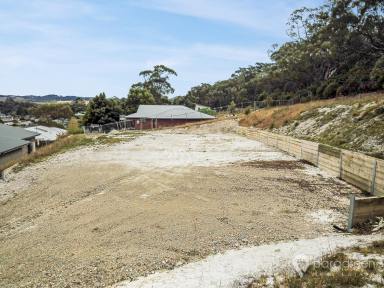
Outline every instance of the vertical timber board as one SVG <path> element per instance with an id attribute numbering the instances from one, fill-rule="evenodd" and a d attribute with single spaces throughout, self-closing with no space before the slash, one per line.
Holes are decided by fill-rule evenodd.
<path id="1" fill-rule="evenodd" d="M 317 165 L 318 160 L 317 162 L 318 148 L 319 144 L 318 143 L 304 140 L 301 140 L 302 152 L 302 159 L 312 164 Z"/>
<path id="2" fill-rule="evenodd" d="M 384 197 L 365 197 L 363 198 L 355 198 L 352 217 L 352 227 L 357 224 L 366 222 L 368 220 L 373 219 L 377 217 L 384 217 Z"/>
<path id="3" fill-rule="evenodd" d="M 247 135 L 252 139 L 256 139 L 261 142 L 284 151 L 297 158 L 306 160 L 316 165 L 321 169 L 336 177 L 340 177 L 344 181 L 376 196 L 384 196 L 384 161 L 380 159 L 375 158 L 359 153 L 341 149 L 327 145 L 317 143 L 304 140 L 300 140 L 289 136 L 285 136 L 257 129 L 255 130 L 247 129 Z"/>
<path id="4" fill-rule="evenodd" d="M 352 232 L 352 229 L 354 225 L 354 221 L 355 203 L 355 195 L 350 195 L 350 202 L 349 213 L 347 226 L 347 230 L 348 232 Z"/>
<path id="5" fill-rule="evenodd" d="M 292 154 L 290 152 L 290 146 L 291 140 L 290 142 L 291 137 L 287 137 L 288 144 L 287 151 L 288 154 Z"/>
<path id="6" fill-rule="evenodd" d="M 371 193 L 372 187 L 373 189 L 372 182 L 374 176 L 373 174 L 373 164 L 374 158 L 359 153 L 343 150 L 342 173 L 342 179 L 347 182 L 357 187 L 366 192 Z"/>
<path id="7" fill-rule="evenodd" d="M 319 158 L 320 152 L 319 154 L 319 149 L 317 146 L 317 155 L 316 166 L 319 167 Z"/>
<path id="8" fill-rule="evenodd" d="M 342 179 L 343 179 L 343 153 L 344 152 L 340 151 L 340 155 L 339 168 L 339 178 Z"/>
<path id="9" fill-rule="evenodd" d="M 377 160 L 373 160 L 372 169 L 371 183 L 371 187 L 370 191 L 371 195 L 375 195 L 376 176 L 377 162 Z"/>
<path id="10" fill-rule="evenodd" d="M 380 160 L 378 160 L 377 163 L 376 173 L 376 177 L 375 190 L 376 196 L 384 196 L 384 161 Z"/>

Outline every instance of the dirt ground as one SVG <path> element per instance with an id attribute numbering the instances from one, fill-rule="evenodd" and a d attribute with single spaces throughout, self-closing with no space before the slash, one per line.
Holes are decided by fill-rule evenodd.
<path id="1" fill-rule="evenodd" d="M 150 132 L 130 142 L 110 146 L 86 148 L 62 154 L 13 174 L 7 182 L 0 183 L 0 287 L 105 287 L 124 280 L 133 279 L 159 270 L 172 268 L 203 257 L 230 249 L 292 239 L 311 238 L 332 233 L 331 223 L 345 220 L 348 204 L 347 194 L 359 192 L 350 186 L 323 174 L 316 168 L 297 161 L 289 156 L 255 141 L 230 133 L 235 128 L 232 121 L 198 127 Z"/>

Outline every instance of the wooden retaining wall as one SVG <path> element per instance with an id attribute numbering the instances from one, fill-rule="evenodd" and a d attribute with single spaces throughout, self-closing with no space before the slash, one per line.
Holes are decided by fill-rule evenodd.
<path id="1" fill-rule="evenodd" d="M 289 136 L 280 135 L 262 130 L 247 128 L 242 128 L 239 132 L 250 138 L 254 139 L 286 152 L 295 157 L 309 162 L 333 176 L 338 177 L 348 183 L 353 185 L 370 194 L 376 196 L 384 196 L 384 160 L 372 157 L 362 154 L 314 142 L 304 140 L 300 140 Z"/>
<path id="2" fill-rule="evenodd" d="M 384 217 L 384 197 L 355 198 L 355 196 L 351 196 L 351 200 L 350 207 L 348 225 L 348 229 L 350 232 L 355 225 L 363 223 L 368 220 L 377 217 Z"/>

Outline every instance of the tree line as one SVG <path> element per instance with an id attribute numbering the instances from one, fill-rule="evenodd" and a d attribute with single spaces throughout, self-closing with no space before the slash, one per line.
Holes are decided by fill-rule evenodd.
<path id="1" fill-rule="evenodd" d="M 164 65 L 155 65 L 152 70 L 144 70 L 138 74 L 143 78 L 143 81 L 133 84 L 130 89 L 126 98 L 122 98 L 120 99 L 116 97 L 108 98 L 105 93 L 101 93 L 91 100 L 88 105 L 86 111 L 83 121 L 85 125 L 92 124 L 105 124 L 118 121 L 121 114 L 127 115 L 136 112 L 139 105 L 164 104 L 173 104 L 172 100 L 168 98 L 168 95 L 173 94 L 175 90 L 170 83 L 170 76 L 177 76 L 176 71 Z"/>
<path id="2" fill-rule="evenodd" d="M 174 98 L 174 104 L 181 104 L 191 107 L 196 103 L 214 107 L 228 106 L 232 101 L 237 104 L 256 101 L 291 100 L 304 101 L 350 95 L 384 89 L 384 0 L 329 0 L 325 4 L 315 8 L 304 8 L 296 10 L 291 14 L 288 24 L 288 34 L 292 40 L 279 46 L 275 44 L 269 52 L 271 63 L 258 63 L 235 71 L 229 79 L 210 84 L 204 83 L 198 86 L 191 88 L 187 95 Z"/>

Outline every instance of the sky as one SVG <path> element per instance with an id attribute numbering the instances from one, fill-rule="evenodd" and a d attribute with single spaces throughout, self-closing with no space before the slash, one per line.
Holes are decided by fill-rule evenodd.
<path id="1" fill-rule="evenodd" d="M 126 97 L 130 87 L 134 83 L 140 81 L 139 72 L 159 64 L 167 65 L 177 71 L 178 77 L 170 79 L 176 91 L 173 96 L 184 95 L 191 87 L 204 83 L 211 83 L 228 78 L 237 68 L 268 61 L 268 51 L 274 43 L 280 44 L 289 39 L 286 35 L 288 17 L 292 11 L 303 6 L 314 7 L 322 3 L 320 0 L 138 0 L 0 0 L 0 95 L 40 95 L 53 94 L 92 97 L 101 92 L 105 92 L 109 96 Z"/>

